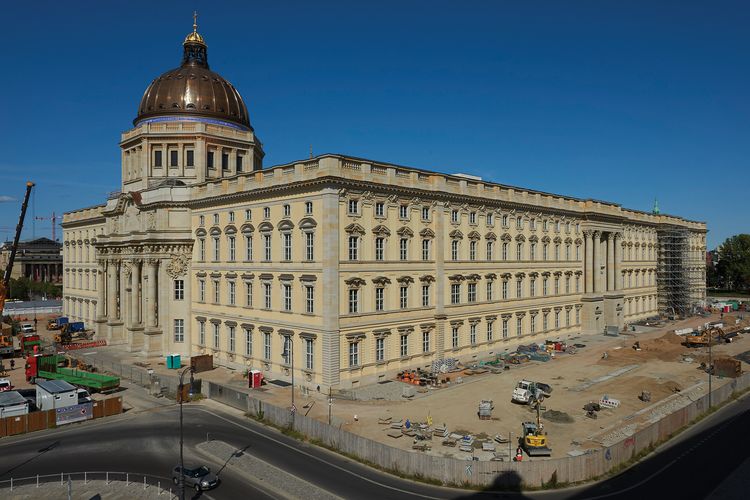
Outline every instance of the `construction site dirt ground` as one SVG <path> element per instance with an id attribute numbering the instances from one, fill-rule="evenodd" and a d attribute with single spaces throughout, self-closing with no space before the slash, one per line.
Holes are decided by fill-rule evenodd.
<path id="1" fill-rule="evenodd" d="M 524 421 L 536 420 L 528 406 L 511 403 L 511 395 L 517 381 L 525 379 L 545 382 L 553 386 L 553 395 L 542 404 L 554 419 L 541 417 L 554 458 L 612 444 L 625 438 L 640 426 L 647 425 L 708 392 L 708 376 L 700 367 L 700 361 L 707 357 L 707 348 L 687 348 L 681 345 L 681 338 L 672 332 L 676 329 L 695 327 L 720 318 L 718 314 L 708 318 L 697 317 L 664 325 L 647 333 L 624 334 L 614 338 L 602 335 L 577 337 L 572 342 L 586 345 L 575 354 L 560 354 L 550 361 L 516 365 L 500 374 L 488 373 L 463 377 L 462 383 L 428 391 L 412 399 L 356 401 L 335 399 L 332 407 L 333 423 L 347 430 L 394 447 L 411 450 L 413 441 L 409 436 L 389 437 L 390 426 L 377 423 L 380 418 L 425 423 L 431 418 L 433 426 L 445 425 L 451 433 L 472 434 L 476 437 L 474 456 L 488 460 L 493 453 L 482 452 L 481 441 L 499 434 L 507 438 L 511 434 L 514 449 Z M 296 405 L 300 412 L 325 422 L 328 418 L 327 396 L 315 393 L 305 397 L 297 392 Z M 739 334 L 732 343 L 713 346 L 713 357 L 733 356 L 750 350 L 750 334 Z M 619 408 L 599 410 L 597 419 L 588 418 L 582 408 L 586 403 L 599 401 L 604 395 L 620 401 Z M 443 439 L 434 437 L 429 443 L 432 449 L 425 453 L 469 459 L 471 454 L 441 444 Z M 290 406 L 290 388 L 274 388 L 263 393 L 262 398 L 278 406 Z M 493 400 L 494 408 L 491 420 L 480 420 L 477 415 L 479 401 Z M 642 391 L 649 391 L 652 399 L 645 403 L 638 398 Z M 713 377 L 715 388 L 731 379 Z M 396 387 L 399 394 L 402 382 L 393 381 L 383 385 Z M 508 445 L 497 444 L 497 452 L 508 451 Z M 640 352 L 631 348 L 637 340 L 641 344 Z M 733 324 L 735 317 L 726 315 L 724 321 Z M 750 322 L 745 320 L 740 323 L 746 327 Z M 750 367 L 743 362 L 743 372 Z M 453 380 L 462 373 L 454 373 Z"/>

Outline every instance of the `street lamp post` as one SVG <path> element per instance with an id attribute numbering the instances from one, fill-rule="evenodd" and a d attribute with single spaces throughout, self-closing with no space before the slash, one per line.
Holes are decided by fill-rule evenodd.
<path id="1" fill-rule="evenodd" d="M 282 356 L 288 361 L 291 357 L 291 406 L 290 410 L 293 418 L 296 410 L 295 403 L 295 396 L 294 392 L 295 388 L 294 379 L 294 350 L 293 346 L 294 344 L 291 336 L 285 336 L 285 343 L 284 350 Z"/>
<path id="2" fill-rule="evenodd" d="M 192 366 L 188 366 L 180 372 L 179 378 L 178 395 L 179 402 L 180 428 L 180 482 L 179 480 L 180 496 L 181 500 L 185 500 L 185 480 L 184 469 L 183 446 L 183 397 L 184 377 L 187 372 L 190 372 L 190 389 L 189 393 L 192 397 L 192 390 L 194 379 L 193 375 L 195 371 Z"/>

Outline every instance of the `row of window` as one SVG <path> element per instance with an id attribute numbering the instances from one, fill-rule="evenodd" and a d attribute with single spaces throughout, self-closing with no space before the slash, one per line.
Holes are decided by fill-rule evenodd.
<path id="1" fill-rule="evenodd" d="M 220 165 L 221 169 L 225 171 L 230 170 L 230 153 L 226 151 L 209 151 L 206 152 L 206 169 L 212 169 L 216 168 L 216 157 L 219 156 Z M 166 163 L 170 168 L 175 168 L 180 167 L 179 149 L 174 148 L 170 148 L 166 151 L 168 159 Z M 234 155 L 235 171 L 239 173 L 244 170 L 246 151 L 240 150 Z M 159 168 L 165 166 L 164 150 L 156 149 L 153 152 L 153 160 L 152 167 Z M 195 167 L 195 151 L 192 149 L 185 149 L 184 154 L 183 166 L 188 167 Z"/>
<path id="2" fill-rule="evenodd" d="M 504 213 L 500 218 L 502 227 L 510 227 L 514 221 L 516 229 L 523 230 L 528 222 L 529 230 L 537 230 L 537 218 L 512 217 Z M 347 206 L 347 213 L 351 216 L 362 216 L 361 204 L 359 199 L 349 199 Z M 559 220 L 551 221 L 547 219 L 542 219 L 542 231 L 549 231 L 553 225 L 556 233 L 560 233 L 564 224 Z M 410 204 L 399 204 L 398 209 L 399 220 L 409 221 L 412 211 Z M 386 202 L 379 201 L 374 204 L 374 216 L 386 218 Z M 422 206 L 420 212 L 422 222 L 429 222 L 432 218 L 432 210 L 430 206 Z M 464 213 L 460 210 L 452 209 L 450 218 L 451 224 L 460 224 Z M 564 226 L 565 233 L 570 233 L 574 227 L 575 233 L 580 233 L 580 223 L 573 224 L 569 221 L 565 221 Z M 468 214 L 468 224 L 477 225 L 480 214 L 471 210 Z M 495 218 L 493 213 L 485 213 L 484 217 L 486 226 L 494 228 Z"/>
<path id="3" fill-rule="evenodd" d="M 293 235 L 291 231 L 280 232 L 281 246 L 281 261 L 291 261 L 293 256 Z M 311 261 L 315 260 L 315 232 L 306 230 L 303 234 L 304 242 L 304 261 Z M 273 254 L 272 249 L 272 243 L 273 233 L 264 231 L 260 236 L 262 244 L 261 255 L 261 261 L 266 262 L 272 261 Z M 245 234 L 240 236 L 243 243 L 242 256 L 246 262 L 252 262 L 254 258 L 253 234 Z M 238 260 L 237 235 L 226 235 L 227 251 L 227 261 L 233 262 Z M 212 248 L 211 252 L 212 260 L 216 262 L 221 261 L 221 244 L 219 235 L 213 235 L 211 239 Z M 199 236 L 197 244 L 198 261 L 206 261 L 206 238 Z"/>
<path id="4" fill-rule="evenodd" d="M 305 201 L 305 215 L 313 215 L 313 203 L 310 201 Z M 289 204 L 282 205 L 283 217 L 291 217 L 291 205 Z M 266 220 L 270 219 L 271 215 L 271 207 L 266 206 L 262 207 L 263 215 L 263 219 Z M 244 217 L 245 221 L 252 221 L 252 209 L 248 208 L 244 210 Z M 236 220 L 236 212 L 234 211 L 227 212 L 228 223 L 234 223 Z M 220 213 L 213 213 L 212 216 L 213 225 L 217 226 L 220 225 Z M 199 226 L 203 228 L 206 224 L 205 215 L 199 215 Z"/>
<path id="5" fill-rule="evenodd" d="M 254 308 L 254 292 L 253 281 L 246 281 L 226 280 L 226 303 L 231 306 L 238 306 L 238 283 L 241 288 L 243 307 Z M 291 282 L 281 282 L 281 311 L 292 312 L 294 301 L 293 287 Z M 315 286 L 311 283 L 306 283 L 302 285 L 304 301 L 304 314 L 315 314 Z M 261 309 L 271 310 L 273 306 L 273 283 L 269 280 L 264 280 L 260 282 L 262 296 Z M 221 280 L 214 277 L 211 281 L 211 294 L 212 304 L 222 304 L 222 291 Z M 198 292 L 197 297 L 199 302 L 206 302 L 207 284 L 206 279 L 198 278 Z M 174 300 L 182 300 L 184 296 L 182 280 L 175 280 Z"/>

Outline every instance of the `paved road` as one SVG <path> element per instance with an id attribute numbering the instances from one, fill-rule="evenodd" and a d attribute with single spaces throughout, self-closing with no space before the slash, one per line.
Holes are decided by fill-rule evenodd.
<path id="1" fill-rule="evenodd" d="M 224 441 L 343 498 L 523 498 L 654 498 L 657 494 L 689 498 L 704 498 L 745 459 L 750 445 L 747 429 L 750 424 L 750 398 L 745 398 L 696 426 L 658 454 L 619 476 L 595 485 L 562 491 L 527 494 L 509 492 L 499 493 L 469 493 L 410 482 L 372 470 L 348 459 L 310 445 L 300 443 L 215 404 L 185 405 L 185 431 L 186 457 L 196 457 L 195 445 L 208 437 Z M 68 428 L 3 439 L 0 443 L 0 479 L 65 471 L 116 470 L 166 475 L 178 456 L 177 407 L 167 406 L 83 424 L 75 424 Z M 223 485 L 203 496 L 216 499 L 273 497 L 252 480 L 252 470 L 242 475 L 227 467 L 222 471 Z M 218 469 L 221 464 L 211 462 L 212 468 Z"/>

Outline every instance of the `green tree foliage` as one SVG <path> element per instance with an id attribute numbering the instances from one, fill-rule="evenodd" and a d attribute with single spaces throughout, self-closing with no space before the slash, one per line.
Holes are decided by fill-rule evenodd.
<path id="1" fill-rule="evenodd" d="M 44 296 L 50 299 L 56 298 L 62 296 L 62 291 L 61 287 L 52 283 L 44 282 L 38 282 L 30 280 L 27 278 L 24 277 L 16 279 L 11 279 L 9 285 L 9 299 L 25 300 L 24 301 Z"/>
<path id="2" fill-rule="evenodd" d="M 717 273 L 719 276 L 719 280 L 727 288 L 735 290 L 747 290 L 750 286 L 750 234 L 739 234 L 729 238 L 718 247 L 718 256 Z"/>

